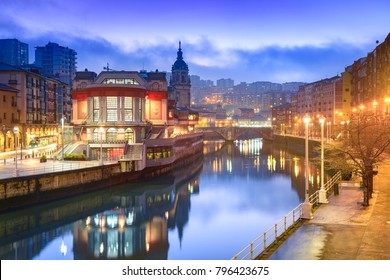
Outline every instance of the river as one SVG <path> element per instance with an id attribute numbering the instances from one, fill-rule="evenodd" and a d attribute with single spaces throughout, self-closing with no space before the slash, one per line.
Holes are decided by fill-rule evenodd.
<path id="1" fill-rule="evenodd" d="M 191 260 L 230 259 L 256 237 L 272 226 L 277 221 L 304 200 L 304 160 L 270 143 L 263 143 L 261 139 L 239 140 L 232 144 L 216 141 L 205 141 L 203 155 L 199 155 L 187 166 L 177 166 L 173 172 L 152 180 L 113 187 L 109 189 L 7 213 L 0 215 L 0 259 L 38 259 L 42 260 L 85 259 L 152 259 Z M 310 166 L 309 176 L 310 193 L 318 189 L 320 174 L 314 166 Z"/>

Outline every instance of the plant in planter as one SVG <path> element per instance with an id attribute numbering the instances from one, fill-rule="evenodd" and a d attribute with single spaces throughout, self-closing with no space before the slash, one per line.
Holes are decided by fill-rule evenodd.
<path id="1" fill-rule="evenodd" d="M 65 156 L 65 160 L 81 161 L 85 161 L 86 159 L 85 155 L 83 154 L 74 154 L 70 153 L 72 154 L 66 154 Z"/>
<path id="2" fill-rule="evenodd" d="M 47 162 L 47 159 L 46 155 L 42 155 L 40 159 L 40 161 L 41 163 L 46 162 Z"/>

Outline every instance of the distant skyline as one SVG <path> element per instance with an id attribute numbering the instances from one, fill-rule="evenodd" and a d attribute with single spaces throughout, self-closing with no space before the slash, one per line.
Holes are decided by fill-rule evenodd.
<path id="1" fill-rule="evenodd" d="M 267 0 L 215 1 L 184 1 L 174 0 L 162 1 L 96 0 L 70 1 L 54 0 L 0 0 L 0 39 L 15 38 L 30 45 L 30 63 L 34 63 L 35 47 L 45 45 L 50 41 L 76 50 L 78 71 L 82 71 L 86 68 L 99 74 L 109 62 L 110 68 L 117 70 L 156 70 L 169 72 L 175 60 L 179 41 L 181 41 L 184 59 L 189 66 L 190 75 L 197 75 L 206 80 L 216 80 L 222 78 L 232 78 L 236 84 L 242 82 L 269 81 L 277 83 L 292 82 L 312 82 L 340 74 L 349 65 L 375 48 L 377 39 L 381 44 L 390 32 L 390 0 L 373 0 L 369 1 L 357 0 L 329 0 L 325 1 L 299 0 L 295 1 L 287 0 L 273 1 Z"/>

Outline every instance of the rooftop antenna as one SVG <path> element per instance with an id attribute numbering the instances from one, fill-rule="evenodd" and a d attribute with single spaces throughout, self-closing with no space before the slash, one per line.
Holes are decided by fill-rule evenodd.
<path id="1" fill-rule="evenodd" d="M 115 71 L 115 70 L 109 67 L 109 63 L 108 62 L 106 67 L 103 67 L 104 70 L 109 71 Z"/>

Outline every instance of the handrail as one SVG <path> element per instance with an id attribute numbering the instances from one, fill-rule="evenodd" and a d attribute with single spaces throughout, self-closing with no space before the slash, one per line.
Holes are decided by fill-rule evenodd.
<path id="1" fill-rule="evenodd" d="M 297 223 L 300 219 L 301 214 L 302 210 L 302 204 L 300 204 L 292 210 L 285 216 L 276 223 L 270 228 L 261 235 L 256 238 L 248 245 L 244 248 L 231 259 L 233 260 L 242 259 L 240 260 L 249 259 L 255 259 L 259 255 L 265 251 L 274 241 L 291 227 Z"/>
<path id="2" fill-rule="evenodd" d="M 235 255 L 233 256 L 232 260 L 236 260 L 238 259 L 242 260 L 249 259 L 253 260 L 266 251 L 273 243 L 293 226 L 300 221 L 302 212 L 302 203 L 301 203 L 276 223 L 270 228 L 261 235 L 255 238 L 254 240 Z M 333 177 L 324 184 L 324 187 L 328 195 L 329 194 L 335 183 L 341 180 L 341 173 L 339 170 Z M 319 191 L 314 192 L 309 198 L 309 202 L 313 205 L 318 204 L 319 200 Z"/>
<path id="3" fill-rule="evenodd" d="M 45 163 L 41 166 L 35 167 L 26 167 L 19 169 L 19 177 L 28 176 L 41 174 L 45 174 L 75 170 L 84 169 L 96 167 L 102 164 L 98 161 L 84 161 L 80 162 L 74 161 L 76 162 L 68 161 L 55 161 L 53 164 L 49 163 Z M 0 174 L 0 179 L 5 179 L 14 177 L 13 176 L 11 171 L 9 174 L 5 173 Z M 117 161 L 105 161 L 103 165 L 117 164 Z"/>

